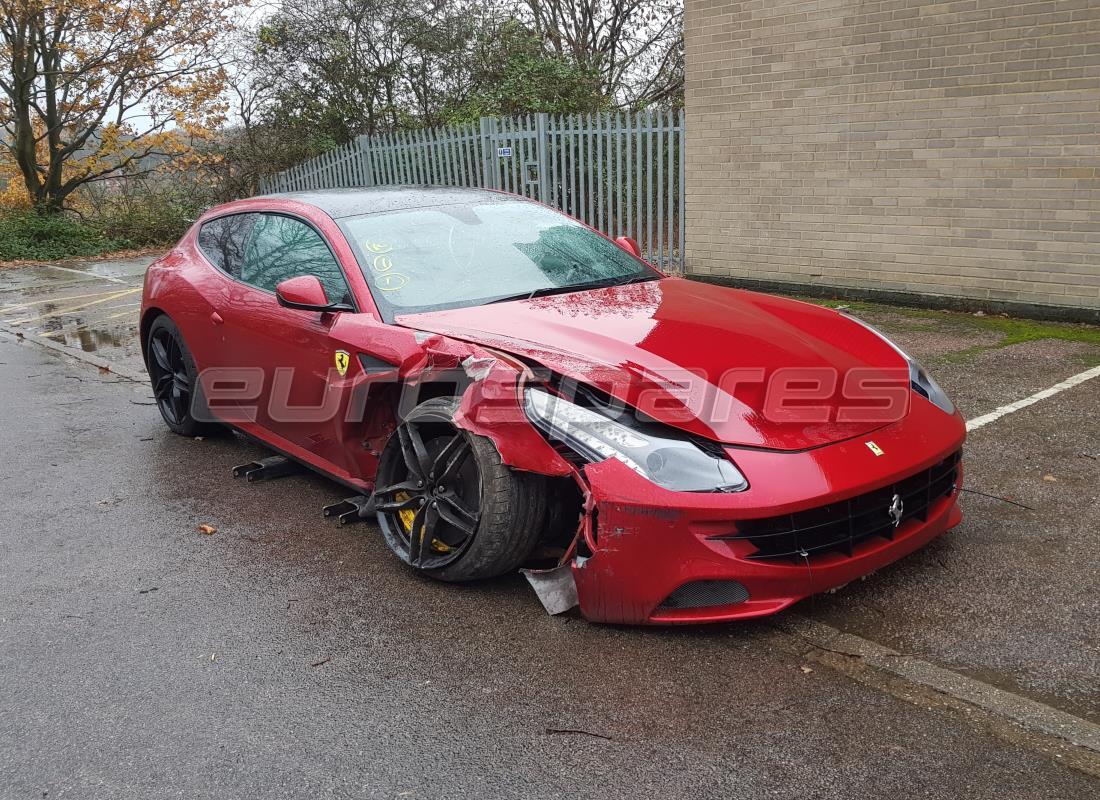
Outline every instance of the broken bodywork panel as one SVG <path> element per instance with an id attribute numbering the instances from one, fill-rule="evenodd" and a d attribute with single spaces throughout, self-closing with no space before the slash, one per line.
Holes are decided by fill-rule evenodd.
<path id="1" fill-rule="evenodd" d="M 571 510 L 577 525 L 555 568 L 525 572 L 549 613 L 561 613 L 576 599 L 584 616 L 593 621 L 641 624 L 695 623 L 770 614 L 812 594 L 838 586 L 902 557 L 958 523 L 961 518 L 955 501 L 962 478 L 960 466 L 944 494 L 931 500 L 921 518 L 909 519 L 886 539 L 864 542 L 847 554 L 829 553 L 790 559 L 753 559 L 754 545 L 735 534 L 744 522 L 828 505 L 834 497 L 859 497 L 873 487 L 898 483 L 915 473 L 935 469 L 961 447 L 963 430 L 937 427 L 940 411 L 925 401 L 916 402 L 908 418 L 877 431 L 875 440 L 888 451 L 907 452 L 904 463 L 874 459 L 859 438 L 798 453 L 726 446 L 729 457 L 754 478 L 753 493 L 672 492 L 645 479 L 614 458 L 586 465 L 564 458 L 527 422 L 519 405 L 523 384 L 545 378 L 503 355 L 482 380 L 472 383 L 463 398 L 463 426 L 496 442 L 507 464 L 550 476 L 568 475 L 577 485 L 580 499 Z M 696 605 L 676 601 L 686 591 L 709 592 L 704 603 Z M 860 460 L 859 471 L 847 466 Z"/>
<path id="2" fill-rule="evenodd" d="M 558 508 L 551 521 L 561 521 L 563 529 L 548 531 L 544 538 L 564 545 L 556 567 L 523 571 L 549 613 L 563 613 L 578 604 L 577 590 L 573 575 L 578 546 L 589 554 L 594 543 L 592 510 L 594 502 L 587 483 L 576 465 L 565 459 L 529 421 L 522 407 L 523 388 L 536 379 L 534 372 L 522 361 L 502 352 L 436 334 L 417 333 L 416 338 L 424 353 L 401 374 L 403 382 L 409 386 L 453 379 L 456 369 L 460 369 L 468 382 L 464 389 L 455 424 L 471 433 L 491 439 L 500 455 L 502 462 L 515 469 L 573 481 L 578 489 L 577 496 L 566 498 L 565 503 L 573 507 Z"/>
<path id="3" fill-rule="evenodd" d="M 751 560 L 753 545 L 731 536 L 740 521 L 816 507 L 836 495 L 859 495 L 865 488 L 902 479 L 895 461 L 870 465 L 856 473 L 843 466 L 867 450 L 859 439 L 795 454 L 749 448 L 727 448 L 731 458 L 756 479 L 753 493 L 689 493 L 664 490 L 613 458 L 586 465 L 564 457 L 530 424 L 520 404 L 524 386 L 546 382 L 546 372 L 533 369 L 509 354 L 440 336 L 424 340 L 425 359 L 407 382 L 428 380 L 465 362 L 469 380 L 455 422 L 470 432 L 492 439 L 504 462 L 517 469 L 574 481 L 577 489 L 575 504 L 558 519 L 568 535 L 555 567 L 524 572 L 550 614 L 567 610 L 575 600 L 586 618 L 596 621 L 639 624 L 701 622 L 774 613 L 808 595 L 840 585 L 909 553 L 959 521 L 952 495 L 936 502 L 923 520 L 914 520 L 899 531 L 896 541 L 865 545 L 848 556 L 830 555 L 776 562 Z M 915 453 L 911 435 L 912 427 L 931 429 L 939 411 L 923 401 L 906 420 L 878 431 L 876 438 L 885 447 L 911 450 L 904 471 L 931 467 L 961 443 L 961 435 L 925 436 Z M 676 604 L 676 591 L 694 587 L 726 587 L 728 603 L 697 606 Z"/>
<path id="4" fill-rule="evenodd" d="M 875 439 L 885 450 L 907 453 L 903 463 L 871 457 L 859 436 L 801 451 L 725 445 L 729 457 L 752 479 L 752 491 L 736 494 L 671 492 L 646 480 L 614 458 L 587 464 L 555 446 L 528 420 L 523 407 L 523 390 L 530 385 L 552 385 L 565 372 L 592 379 L 592 366 L 582 372 L 579 358 L 490 337 L 463 336 L 383 323 L 370 315 L 339 315 L 328 332 L 335 345 L 355 354 L 355 362 L 342 377 L 327 363 L 317 370 L 315 394 L 300 392 L 293 399 L 300 404 L 330 404 L 337 410 L 328 426 L 293 439 L 293 429 L 279 437 L 245 414 L 248 397 L 238 396 L 214 411 L 247 434 L 256 425 L 258 438 L 368 496 L 372 490 L 382 449 L 404 413 L 429 396 L 461 396 L 455 425 L 492 441 L 505 465 L 570 486 L 545 538 L 554 542 L 551 571 L 528 574 L 550 610 L 560 611 L 570 603 L 574 589 L 583 616 L 596 621 L 635 623 L 699 622 L 769 614 L 815 592 L 838 585 L 903 556 L 958 522 L 959 514 L 954 502 L 957 484 L 920 519 L 906 522 L 895 539 L 864 543 L 849 556 L 826 554 L 800 560 L 752 560 L 752 545 L 730 536 L 744 520 L 810 509 L 906 477 L 897 470 L 914 471 L 928 468 L 959 448 L 964 435 L 961 422 L 944 427 L 937 408 L 917 397 L 904 420 L 875 429 Z M 698 586 L 709 591 L 721 584 L 727 593 L 696 607 L 677 602 L 676 592 Z M 347 509 L 362 517 L 365 506 Z"/>
<path id="5" fill-rule="evenodd" d="M 547 571 L 528 570 L 527 577 L 550 612 L 565 610 L 575 595 L 583 614 L 591 620 L 630 623 L 698 622 L 770 614 L 806 596 L 850 580 L 910 552 L 958 521 L 953 496 L 938 501 L 923 520 L 909 522 L 894 541 L 863 545 L 849 556 L 819 555 L 799 560 L 752 560 L 753 546 L 732 536 L 741 521 L 827 505 L 832 496 L 858 496 L 867 488 L 900 479 L 897 462 L 869 462 L 853 472 L 848 463 L 867 460 L 859 436 L 796 452 L 750 446 L 724 445 L 731 460 L 753 477 L 753 492 L 731 494 L 671 492 L 646 480 L 614 458 L 587 464 L 552 444 L 529 420 L 523 409 L 523 389 L 532 385 L 557 387 L 563 374 L 574 373 L 588 385 L 600 383 L 589 360 L 585 371 L 557 351 L 462 331 L 432 332 L 414 328 L 385 326 L 372 341 L 372 354 L 395 365 L 397 389 L 408 398 L 393 405 L 399 411 L 366 434 L 368 456 L 377 454 L 401 412 L 423 398 L 423 389 L 462 396 L 455 424 L 494 443 L 505 465 L 574 484 L 575 490 L 546 537 L 555 539 L 557 558 Z M 902 469 L 913 472 L 937 463 L 961 445 L 962 429 L 939 427 L 940 435 L 922 434 L 914 444 L 913 430 L 937 430 L 939 410 L 919 398 L 903 421 L 874 427 L 877 441 L 909 453 Z M 678 600 L 677 591 L 704 593 L 706 602 L 697 606 Z M 664 409 L 683 399 L 666 391 Z M 415 322 L 431 323 L 433 315 L 421 315 Z M 348 436 L 365 435 L 362 427 Z"/>

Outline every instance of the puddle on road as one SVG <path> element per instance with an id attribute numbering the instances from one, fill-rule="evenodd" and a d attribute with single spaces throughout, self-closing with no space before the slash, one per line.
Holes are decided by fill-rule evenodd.
<path id="1" fill-rule="evenodd" d="M 139 338 L 138 308 L 134 306 L 123 310 L 107 309 L 101 315 L 71 315 L 46 317 L 34 330 L 28 330 L 24 334 L 28 339 L 41 338 L 90 353 L 95 352 L 114 362 L 140 370 L 144 369 Z"/>
<path id="2" fill-rule="evenodd" d="M 124 321 L 114 322 L 107 320 L 101 322 L 78 320 L 64 322 L 58 318 L 48 319 L 38 333 L 41 337 L 69 346 L 78 348 L 86 352 L 115 349 L 126 349 L 129 344 L 137 344 L 136 339 L 138 330 L 137 311 L 133 310 L 133 321 L 128 322 Z"/>
<path id="3" fill-rule="evenodd" d="M 42 338 L 87 352 L 96 352 L 114 361 L 143 369 L 138 336 L 138 318 L 142 277 L 152 257 L 77 263 L 63 266 L 29 266 L 0 270 L 0 323 L 23 334 L 28 339 Z"/>

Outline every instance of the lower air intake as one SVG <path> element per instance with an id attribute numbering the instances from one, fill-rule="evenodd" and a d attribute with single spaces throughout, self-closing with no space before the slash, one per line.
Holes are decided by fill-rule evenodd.
<path id="1" fill-rule="evenodd" d="M 712 539 L 745 539 L 757 548 L 757 552 L 746 555 L 747 559 L 781 559 L 800 564 L 819 554 L 836 551 L 852 557 L 856 545 L 874 536 L 892 540 L 897 528 L 911 521 L 926 522 L 929 516 L 942 510 L 941 500 L 955 495 L 962 455 L 956 452 L 937 464 L 894 483 L 852 498 L 816 508 L 776 517 L 739 521 L 737 534 L 716 536 Z M 895 505 L 901 510 L 898 520 L 890 515 Z"/>
<path id="2" fill-rule="evenodd" d="M 660 607 L 664 609 L 680 609 L 701 608 L 730 605 L 742 603 L 749 599 L 749 591 L 737 581 L 715 580 L 702 580 L 688 583 L 680 587 L 665 599 Z"/>

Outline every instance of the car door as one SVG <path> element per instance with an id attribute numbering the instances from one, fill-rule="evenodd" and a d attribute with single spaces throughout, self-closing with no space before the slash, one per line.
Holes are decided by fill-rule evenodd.
<path id="1" fill-rule="evenodd" d="M 244 251 L 256 216 L 252 213 L 236 213 L 213 218 L 201 223 L 195 240 L 199 251 L 207 263 L 197 261 L 187 266 L 189 273 L 187 283 L 196 293 L 175 310 L 176 321 L 182 330 L 189 331 L 188 346 L 201 370 L 229 367 L 238 363 L 226 338 L 223 323 L 232 290 L 239 280 Z M 232 403 L 222 402 L 223 408 Z"/>
<path id="2" fill-rule="evenodd" d="M 275 292 L 277 285 L 288 278 L 311 275 L 319 279 L 330 302 L 355 306 L 345 276 L 327 241 L 307 220 L 281 213 L 256 213 L 242 257 L 240 279 L 232 286 L 224 317 L 224 326 L 234 357 L 263 376 L 257 399 L 254 424 L 273 435 L 275 444 L 288 443 L 307 451 L 318 459 L 343 465 L 345 458 L 337 438 L 337 398 L 329 392 L 331 379 L 343 357 L 331 341 L 330 331 L 339 314 L 292 309 L 279 305 Z"/>

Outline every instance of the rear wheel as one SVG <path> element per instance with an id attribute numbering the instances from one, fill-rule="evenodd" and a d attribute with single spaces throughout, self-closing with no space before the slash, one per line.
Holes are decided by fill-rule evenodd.
<path id="1" fill-rule="evenodd" d="M 150 326 L 146 343 L 146 360 L 156 403 L 167 426 L 175 433 L 186 436 L 206 435 L 221 431 L 221 427 L 215 423 L 195 420 L 195 410 L 206 408 L 200 393 L 195 363 L 175 323 L 168 316 L 160 315 Z"/>
<path id="2" fill-rule="evenodd" d="M 399 426 L 384 448 L 379 467 L 375 497 L 378 520 L 387 542 L 398 557 L 421 572 L 440 580 L 459 581 L 491 577 L 515 569 L 529 556 L 537 543 L 546 511 L 546 486 L 539 476 L 517 472 L 503 464 L 493 442 L 457 427 L 453 421 L 459 398 L 435 398 L 416 407 Z"/>

